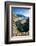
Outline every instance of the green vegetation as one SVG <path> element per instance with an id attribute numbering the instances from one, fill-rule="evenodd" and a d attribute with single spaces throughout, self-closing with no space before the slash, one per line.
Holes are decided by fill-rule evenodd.
<path id="1" fill-rule="evenodd" d="M 20 21 L 20 20 L 16 22 L 17 29 L 21 32 L 28 32 L 29 30 L 29 17 L 26 21 L 26 23 L 22 24 Z"/>

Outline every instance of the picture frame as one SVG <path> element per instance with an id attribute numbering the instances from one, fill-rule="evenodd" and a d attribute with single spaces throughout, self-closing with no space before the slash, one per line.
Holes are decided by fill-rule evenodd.
<path id="1" fill-rule="evenodd" d="M 27 43 L 27 42 L 35 42 L 35 3 L 28 3 L 28 2 L 11 2 L 11 1 L 7 1 L 5 2 L 5 44 L 12 44 L 12 43 Z M 22 22 L 19 24 L 20 26 L 18 26 L 17 22 Z M 13 23 L 15 22 L 16 23 L 16 27 L 15 26 Z M 24 25 L 23 24 L 26 21 L 27 24 L 24 24 Z M 16 29 L 16 27 L 19 29 L 19 31 Z M 23 19 L 23 16 L 25 19 Z M 16 19 L 16 18 L 19 18 L 19 19 Z M 23 15 L 25 15 L 24 17 Z M 21 25 L 23 25 L 22 27 Z M 19 20 L 19 21 L 16 20 Z M 17 17 L 17 16 L 19 16 Z M 25 17 L 25 16 L 27 16 Z M 30 18 L 28 19 L 28 18 Z M 24 20 L 26 20 L 24 21 Z M 27 28 L 27 27 L 29 27 Z M 11 33 L 11 32 L 13 32 Z M 23 14 L 23 15 L 22 14 Z M 14 18 L 15 18 L 15 19 Z M 21 23 L 22 23 L 22 24 Z M 21 24 L 21 25 L 20 24 Z M 14 26 L 13 25 L 14 25 Z M 24 25 L 25 25 L 25 26 Z M 26 26 L 27 25 L 27 26 Z M 15 28 L 14 27 L 15 27 Z M 22 30 L 23 29 L 23 30 Z M 17 31 L 16 30 L 17 30 Z M 24 33 L 23 33 L 24 32 Z"/>

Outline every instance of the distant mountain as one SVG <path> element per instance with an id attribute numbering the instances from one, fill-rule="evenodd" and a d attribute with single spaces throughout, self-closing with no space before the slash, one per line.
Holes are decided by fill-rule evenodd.
<path id="1" fill-rule="evenodd" d="M 16 14 L 16 16 L 21 17 L 22 20 L 26 19 L 25 20 L 29 18 L 30 17 L 23 16 L 25 15 Z"/>
<path id="2" fill-rule="evenodd" d="M 24 15 L 16 14 L 18 17 L 26 17 Z"/>

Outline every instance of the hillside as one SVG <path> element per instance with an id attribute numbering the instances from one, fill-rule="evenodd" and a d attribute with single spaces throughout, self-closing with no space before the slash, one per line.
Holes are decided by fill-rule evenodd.
<path id="1" fill-rule="evenodd" d="M 14 14 L 13 15 L 13 36 L 21 36 L 28 35 L 30 33 L 28 32 L 20 32 L 17 28 L 15 22 L 18 21 L 19 17 Z"/>

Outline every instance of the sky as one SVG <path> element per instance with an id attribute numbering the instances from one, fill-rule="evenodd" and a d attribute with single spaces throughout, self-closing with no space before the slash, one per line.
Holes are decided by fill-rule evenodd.
<path id="1" fill-rule="evenodd" d="M 22 16 L 27 16 L 28 17 L 27 13 L 28 14 L 29 14 L 30 8 L 25 8 L 21 7 L 23 8 L 19 7 L 12 7 L 12 10 L 11 11 L 15 14 L 24 15 Z"/>

